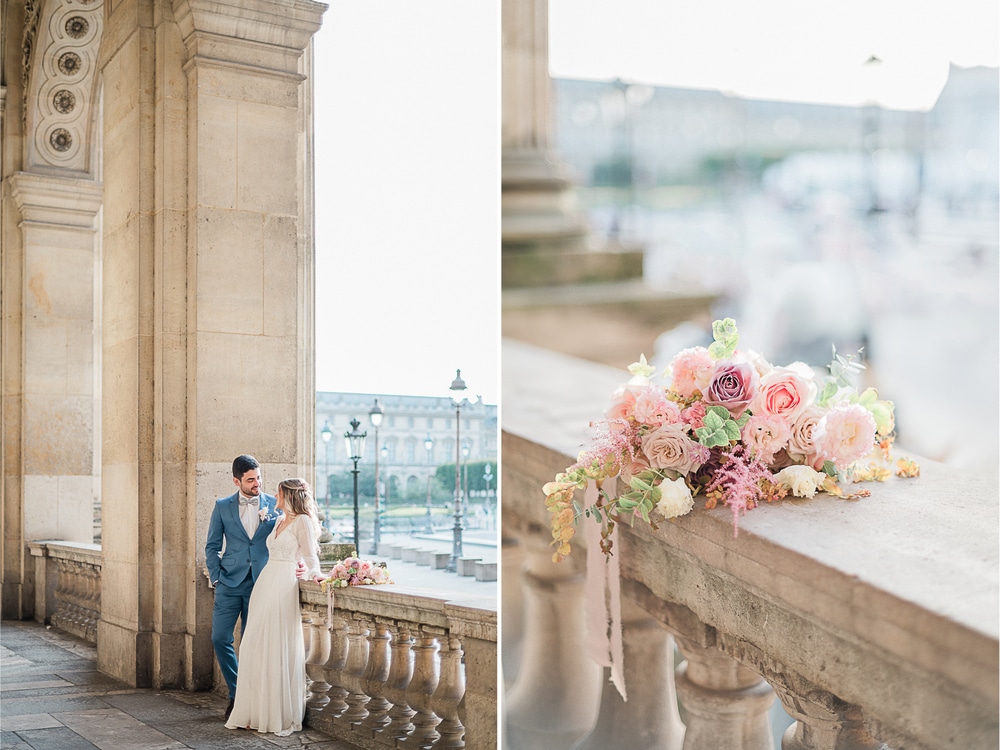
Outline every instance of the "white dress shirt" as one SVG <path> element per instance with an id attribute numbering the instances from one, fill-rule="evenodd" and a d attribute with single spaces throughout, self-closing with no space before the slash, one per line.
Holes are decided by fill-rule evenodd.
<path id="1" fill-rule="evenodd" d="M 241 493 L 239 493 L 240 507 L 240 517 L 248 536 L 252 539 L 259 525 L 259 521 L 260 497 L 256 498 L 256 504 L 248 503 L 244 504 L 245 500 L 254 500 L 254 498 L 249 498 Z"/>

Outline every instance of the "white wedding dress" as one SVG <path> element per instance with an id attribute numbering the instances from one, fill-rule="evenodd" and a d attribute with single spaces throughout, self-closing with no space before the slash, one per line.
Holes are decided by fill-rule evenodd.
<path id="1" fill-rule="evenodd" d="M 270 555 L 254 586 L 249 604 L 248 619 L 240 644 L 237 686 L 234 707 L 226 725 L 229 729 L 244 728 L 285 736 L 302 729 L 306 695 L 305 651 L 299 603 L 299 587 L 296 572 L 298 560 L 305 560 L 307 581 L 320 572 L 313 521 L 307 515 L 299 515 L 278 531 L 278 524 L 265 541 Z"/>

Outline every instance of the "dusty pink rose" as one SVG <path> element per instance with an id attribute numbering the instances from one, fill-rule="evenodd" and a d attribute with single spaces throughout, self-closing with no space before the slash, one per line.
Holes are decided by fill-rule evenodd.
<path id="1" fill-rule="evenodd" d="M 630 388 L 624 387 L 617 390 L 612 397 L 612 402 L 605 415 L 607 419 L 628 419 L 633 416 L 636 399 L 636 393 Z"/>
<path id="2" fill-rule="evenodd" d="M 680 422 L 680 409 L 675 403 L 666 398 L 665 392 L 661 388 L 654 386 L 643 388 L 636 398 L 634 405 L 634 417 L 640 423 L 652 426 L 657 426 L 667 423 Z"/>
<path id="3" fill-rule="evenodd" d="M 737 419 L 744 412 L 756 393 L 758 378 L 756 371 L 751 364 L 746 362 L 738 363 L 727 360 L 719 360 L 713 368 L 709 384 L 703 395 L 704 402 L 709 405 L 724 406 Z"/>
<path id="4" fill-rule="evenodd" d="M 642 451 L 652 468 L 670 469 L 686 475 L 698 467 L 707 459 L 708 451 L 700 444 L 690 439 L 684 426 L 678 423 L 664 425 L 646 434 L 641 440 Z"/>
<path id="5" fill-rule="evenodd" d="M 693 429 L 699 428 L 704 426 L 704 418 L 707 412 L 705 404 L 701 401 L 697 401 L 687 408 L 681 411 L 681 419 Z"/>
<path id="6" fill-rule="evenodd" d="M 784 419 L 778 416 L 765 414 L 759 415 L 755 414 L 748 419 L 741 431 L 742 442 L 757 456 L 763 461 L 768 464 L 772 463 L 776 453 L 786 446 L 792 432 Z"/>
<path id="7" fill-rule="evenodd" d="M 690 398 L 698 391 L 702 391 L 707 384 L 708 377 L 713 365 L 713 361 L 706 348 L 700 346 L 681 350 L 671 361 L 670 368 L 672 375 L 671 390 L 684 398 Z"/>
<path id="8" fill-rule="evenodd" d="M 825 413 L 823 409 L 814 405 L 804 410 L 793 423 L 791 427 L 791 434 L 788 446 L 788 452 L 794 458 L 802 460 L 810 456 L 814 456 L 816 452 L 813 440 L 813 432 L 816 425 Z M 811 465 L 814 461 L 807 460 Z"/>
<path id="9" fill-rule="evenodd" d="M 820 419 L 813 430 L 812 436 L 819 459 L 832 461 L 839 469 L 843 469 L 853 462 L 867 455 L 874 447 L 876 432 L 876 423 L 870 412 L 864 407 L 858 404 L 838 404 Z"/>
<path id="10" fill-rule="evenodd" d="M 794 423 L 798 416 L 814 402 L 817 392 L 812 369 L 803 363 L 797 362 L 785 367 L 774 368 L 760 378 L 757 392 L 751 403 L 750 408 L 754 415 L 768 414 L 782 417 L 790 424 Z"/>

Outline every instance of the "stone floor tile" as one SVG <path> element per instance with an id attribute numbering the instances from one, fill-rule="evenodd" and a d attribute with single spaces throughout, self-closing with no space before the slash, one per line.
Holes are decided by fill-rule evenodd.
<path id="1" fill-rule="evenodd" d="M 26 693 L 37 690 L 56 688 L 74 687 L 72 683 L 60 679 L 52 680 L 36 680 L 10 683 L 5 681 L 0 685 L 0 692 L 17 691 Z"/>
<path id="2" fill-rule="evenodd" d="M 54 715 L 67 712 L 106 709 L 110 707 L 99 698 L 90 696 L 80 697 L 72 695 L 58 697 L 34 698 L 3 698 L 3 717 L 8 717 L 29 714 L 48 713 Z"/>
<path id="3" fill-rule="evenodd" d="M 205 711 L 198 707 L 185 704 L 174 699 L 170 693 L 157 691 L 106 696 L 104 700 L 110 705 L 142 722 L 153 725 L 198 719 L 204 715 Z M 219 715 L 221 716 L 224 706 L 220 700 Z"/>
<path id="4" fill-rule="evenodd" d="M 17 716 L 8 716 L 4 711 L 3 726 L 4 732 L 10 731 L 15 732 L 26 730 L 41 729 L 64 726 L 61 722 L 47 713 L 25 714 Z"/>
<path id="5" fill-rule="evenodd" d="M 99 750 L 101 749 L 66 727 L 22 731 L 16 733 L 32 750 Z M 5 744 L 3 750 L 8 750 Z"/>
<path id="6" fill-rule="evenodd" d="M 95 745 L 102 748 L 115 747 L 129 748 L 129 750 L 175 750 L 185 746 L 154 728 L 115 708 L 110 709 L 62 713 L 57 716 L 66 726 Z"/>
<path id="7" fill-rule="evenodd" d="M 33 750 L 29 744 L 13 731 L 0 731 L 0 747 L 3 750 Z"/>

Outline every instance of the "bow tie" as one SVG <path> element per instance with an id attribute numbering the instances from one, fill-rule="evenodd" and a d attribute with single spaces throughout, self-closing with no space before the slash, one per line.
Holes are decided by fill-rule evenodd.
<path id="1" fill-rule="evenodd" d="M 259 498 L 245 498 L 242 496 L 240 496 L 239 499 L 240 506 L 251 505 L 257 505 L 259 501 Z"/>

